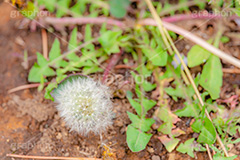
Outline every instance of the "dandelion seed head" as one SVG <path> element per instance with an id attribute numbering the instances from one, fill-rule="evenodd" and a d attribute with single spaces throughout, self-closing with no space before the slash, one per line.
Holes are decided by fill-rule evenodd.
<path id="1" fill-rule="evenodd" d="M 112 124 L 113 113 L 112 110 L 112 104 L 109 93 L 108 88 L 100 83 L 101 82 L 96 82 L 92 79 L 87 77 L 79 76 L 74 76 L 69 79 L 64 81 L 54 90 L 53 89 L 52 95 L 54 99 L 58 104 L 56 107 L 59 112 L 61 117 L 65 120 L 67 126 L 73 131 L 77 131 L 78 133 L 86 135 L 90 132 L 97 134 L 99 134 L 105 130 L 108 126 Z"/>

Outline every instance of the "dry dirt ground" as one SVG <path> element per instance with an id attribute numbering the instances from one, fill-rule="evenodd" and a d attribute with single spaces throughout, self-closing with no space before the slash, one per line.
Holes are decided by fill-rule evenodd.
<path id="1" fill-rule="evenodd" d="M 70 132 L 58 115 L 53 102 L 43 99 L 43 93 L 38 93 L 36 89 L 29 89 L 11 94 L 7 94 L 7 90 L 22 85 L 27 84 L 27 78 L 28 70 L 24 69 L 22 65 L 24 49 L 28 51 L 30 59 L 29 63 L 31 66 L 36 59 L 34 55 L 37 51 L 42 52 L 41 31 L 31 32 L 26 29 L 18 29 L 18 24 L 22 17 L 18 16 L 12 19 L 11 15 L 15 11 L 8 3 L 0 3 L 0 77 L 1 81 L 0 86 L 0 159 L 12 159 L 5 156 L 8 153 L 32 155 L 84 157 L 91 157 L 111 159 L 145 160 L 146 159 L 157 160 L 180 159 L 178 160 L 193 159 L 187 155 L 176 152 L 168 153 L 162 144 L 158 139 L 158 133 L 153 131 L 154 135 L 145 150 L 138 153 L 134 153 L 129 150 L 126 143 L 126 128 L 130 121 L 127 116 L 126 111 L 134 112 L 124 95 L 113 98 L 115 116 L 114 123 L 103 136 L 103 141 L 109 148 L 100 146 L 100 140 L 99 136 L 91 135 L 84 137 L 74 132 Z M 224 85 L 230 86 L 226 92 L 230 94 L 232 91 L 231 86 L 234 81 L 239 85 L 239 76 L 224 75 L 229 79 L 224 81 Z M 189 128 L 186 124 L 189 119 L 184 119 L 177 125 L 189 134 L 180 137 L 182 141 L 192 137 L 192 133 L 187 132 Z M 207 153 L 197 153 L 196 156 L 198 160 L 208 160 Z M 187 41 L 183 41 L 178 44 L 179 49 L 184 51 Z M 126 70 L 117 70 L 116 73 L 120 76 Z M 113 84 L 110 85 L 112 90 L 116 89 L 118 86 Z M 49 34 L 49 44 L 53 40 L 53 36 Z M 205 34 L 211 35 L 213 31 L 207 30 Z M 127 90 L 129 86 L 125 86 L 122 90 Z M 236 50 L 238 55 L 240 49 Z"/>

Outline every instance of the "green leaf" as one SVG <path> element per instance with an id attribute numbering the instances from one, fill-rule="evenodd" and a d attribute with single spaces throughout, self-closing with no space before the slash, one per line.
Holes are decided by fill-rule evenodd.
<path id="1" fill-rule="evenodd" d="M 156 117 L 157 117 L 164 122 L 158 129 L 158 131 L 162 132 L 163 134 L 167 134 L 171 135 L 173 126 L 173 124 L 177 123 L 180 119 L 174 114 L 171 111 L 167 104 L 167 101 L 165 101 L 165 104 L 161 104 L 161 105 L 156 112 L 155 111 Z"/>
<path id="2" fill-rule="evenodd" d="M 160 137 L 158 137 L 161 142 L 163 143 L 166 148 L 168 152 L 172 152 L 179 142 L 181 140 L 177 138 L 169 138 L 165 135 L 164 135 Z"/>
<path id="3" fill-rule="evenodd" d="M 39 93 L 40 92 L 42 91 L 44 87 L 44 83 L 46 80 L 42 74 L 41 77 L 40 84 L 37 89 Z"/>
<path id="4" fill-rule="evenodd" d="M 55 82 L 51 82 L 45 89 L 45 93 L 44 98 L 49 99 L 53 101 L 54 101 L 54 99 L 51 94 L 52 90 L 56 88 L 57 88 L 58 85 L 56 84 L 59 83 L 67 77 L 67 75 L 62 75 L 64 74 L 59 73 L 59 69 L 58 68 L 56 72 L 57 72 L 56 82 L 55 80 Z"/>
<path id="5" fill-rule="evenodd" d="M 38 0 L 38 4 L 40 5 L 44 5 L 47 9 L 49 12 L 54 12 L 55 8 L 55 4 L 57 3 L 57 0 L 50 0 L 52 1 L 46 0 Z"/>
<path id="6" fill-rule="evenodd" d="M 153 134 L 148 134 L 141 131 L 142 130 L 137 129 L 131 125 L 130 124 L 127 128 L 127 133 L 126 131 L 127 137 L 127 141 L 128 147 L 129 147 L 131 151 L 136 152 L 138 152 L 146 148 L 146 146 L 148 143 L 152 135 Z"/>
<path id="7" fill-rule="evenodd" d="M 239 156 L 235 155 L 230 157 L 225 157 L 219 153 L 217 153 L 213 156 L 213 160 L 233 160 L 237 158 Z"/>
<path id="8" fill-rule="evenodd" d="M 233 141 L 231 141 L 231 144 L 239 143 L 240 142 L 240 138 L 237 139 Z"/>
<path id="9" fill-rule="evenodd" d="M 45 66 L 48 65 L 48 61 L 45 59 L 41 53 L 37 52 L 36 55 L 37 53 L 37 64 L 38 62 L 39 66 L 43 67 L 41 66 Z"/>
<path id="10" fill-rule="evenodd" d="M 189 7 L 186 5 L 182 5 L 179 9 L 180 12 L 184 11 L 188 12 L 189 11 Z M 178 4 L 179 2 L 180 4 L 183 3 L 187 3 L 188 0 L 179 0 Z"/>
<path id="11" fill-rule="evenodd" d="M 45 89 L 45 93 L 44 98 L 49 99 L 53 101 L 54 101 L 54 98 L 50 95 L 52 94 L 50 94 L 53 89 L 57 87 L 57 83 L 53 82 L 55 83 L 50 83 Z"/>
<path id="12" fill-rule="evenodd" d="M 197 141 L 200 143 L 206 143 L 210 145 L 214 143 L 215 143 L 216 137 L 216 132 L 212 122 L 206 117 L 204 119 L 203 126 L 201 130 L 201 132 L 199 136 Z"/>
<path id="13" fill-rule="evenodd" d="M 54 41 L 54 42 L 51 49 L 49 53 L 49 60 L 52 61 L 59 57 L 60 55 L 61 57 L 61 52 L 60 43 L 58 39 L 56 38 Z M 63 67 L 67 65 L 67 62 L 61 59 L 60 59 L 56 61 L 55 61 L 54 65 L 56 66 L 54 67 Z"/>
<path id="14" fill-rule="evenodd" d="M 172 131 L 173 125 L 171 122 L 166 122 L 162 124 L 161 124 L 157 130 L 160 132 L 164 133 L 162 134 L 166 134 L 170 135 Z"/>
<path id="15" fill-rule="evenodd" d="M 185 102 L 184 105 L 185 103 L 185 107 L 182 109 L 178 109 L 178 110 L 174 112 L 177 116 L 182 117 L 193 117 L 197 118 L 199 115 L 201 110 L 200 109 L 198 105 L 199 104 L 189 104 Z"/>
<path id="16" fill-rule="evenodd" d="M 185 98 L 185 96 L 183 92 L 182 88 L 176 87 L 175 89 L 171 87 L 167 87 L 169 88 L 164 88 L 165 92 L 169 95 L 173 97 L 172 98 L 176 101 L 177 101 L 177 97 L 184 98 Z"/>
<path id="17" fill-rule="evenodd" d="M 21 10 L 20 11 L 21 14 L 30 19 L 34 19 L 37 15 L 38 13 L 38 9 L 32 2 L 28 1 L 27 4 L 28 5 Z"/>
<path id="18" fill-rule="evenodd" d="M 157 104 L 157 102 L 153 100 L 148 100 L 150 99 L 143 98 L 142 103 L 145 111 L 144 116 L 147 112 L 148 111 Z"/>
<path id="19" fill-rule="evenodd" d="M 117 18 L 121 18 L 125 16 L 127 11 L 126 10 L 130 3 L 130 1 L 128 0 L 111 0 L 109 1 L 110 9 L 110 13 Z"/>
<path id="20" fill-rule="evenodd" d="M 55 59 L 61 55 L 60 43 L 58 39 L 56 38 L 53 43 L 53 44 L 49 53 L 49 60 L 51 61 Z"/>
<path id="21" fill-rule="evenodd" d="M 181 76 L 181 65 L 180 65 L 176 68 L 174 69 L 174 73 L 172 71 L 170 67 L 173 67 L 169 65 L 166 66 L 166 71 L 160 78 L 160 80 L 168 78 L 171 78 L 175 76 L 173 75 L 176 74 L 176 76 L 180 78 Z"/>
<path id="22" fill-rule="evenodd" d="M 135 69 L 139 72 L 137 73 L 141 73 L 142 76 L 143 74 L 146 79 L 146 77 L 150 77 L 152 73 L 152 71 L 148 69 L 145 65 L 144 65 L 138 67 Z M 141 64 L 142 62 L 143 64 L 146 62 L 143 60 L 142 60 Z M 135 73 L 133 71 L 130 73 Z M 143 58 L 141 59 L 145 59 Z"/>
<path id="23" fill-rule="evenodd" d="M 116 53 L 120 52 L 119 45 L 117 39 L 122 33 L 122 31 L 106 31 L 106 32 L 102 34 L 100 38 L 98 38 L 99 43 L 101 44 L 105 52 L 109 55 L 112 53 Z"/>
<path id="24" fill-rule="evenodd" d="M 127 113 L 129 117 L 132 122 L 132 124 L 131 125 L 136 128 L 141 130 L 142 131 L 146 132 L 150 130 L 151 128 L 151 127 L 155 121 L 156 120 L 154 120 L 151 118 L 147 119 L 143 118 L 140 118 L 136 115 L 130 112 L 127 112 Z"/>
<path id="25" fill-rule="evenodd" d="M 175 97 L 184 98 L 186 98 L 187 94 L 190 97 L 194 95 L 194 91 L 191 85 L 186 87 L 186 86 L 182 84 L 181 86 L 178 82 L 175 81 L 176 84 L 177 82 L 176 88 L 168 87 L 169 88 L 164 88 L 164 89 L 166 93 L 174 98 Z M 177 99 L 176 98 L 173 100 L 177 101 Z"/>
<path id="26" fill-rule="evenodd" d="M 69 6 L 71 1 L 69 0 L 60 0 L 54 5 L 57 5 L 57 9 L 58 8 L 56 13 L 56 17 L 60 18 L 61 17 L 67 13 L 68 11 Z"/>
<path id="27" fill-rule="evenodd" d="M 142 114 L 142 108 L 140 104 L 131 98 L 129 97 L 127 97 L 131 105 L 136 111 L 139 116 L 143 115 Z"/>
<path id="28" fill-rule="evenodd" d="M 157 85 L 156 84 L 152 84 L 148 82 L 145 80 L 144 81 L 142 84 L 144 91 L 148 92 L 151 91 L 156 88 Z"/>
<path id="29" fill-rule="evenodd" d="M 72 31 L 68 46 L 68 50 L 72 50 L 76 48 L 78 46 L 77 37 L 77 27 L 75 27 Z M 71 53 L 66 56 L 70 61 L 74 61 L 75 62 L 80 60 L 79 56 L 76 55 L 76 53 Z"/>
<path id="30" fill-rule="evenodd" d="M 203 127 L 203 123 L 202 123 L 201 119 L 196 119 L 192 125 L 191 126 L 192 130 L 197 133 L 199 133 L 201 131 Z"/>
<path id="31" fill-rule="evenodd" d="M 149 61 L 150 61 L 154 64 L 152 65 L 159 66 L 166 66 L 168 57 L 168 55 L 166 51 L 167 50 L 165 50 L 160 46 L 159 46 L 156 48 L 142 48 L 143 53 L 148 57 Z M 152 40 L 151 43 L 153 42 Z"/>
<path id="32" fill-rule="evenodd" d="M 87 24 L 85 28 L 85 39 L 83 40 L 87 41 L 90 41 L 92 38 L 92 32 L 90 24 Z"/>
<path id="33" fill-rule="evenodd" d="M 209 57 L 211 54 L 210 52 L 198 45 L 194 45 L 190 50 L 187 55 L 187 60 L 189 68 L 190 67 L 194 67 L 206 62 Z"/>
<path id="34" fill-rule="evenodd" d="M 172 31 L 168 31 L 169 35 L 171 36 L 173 40 L 176 40 L 177 38 L 177 34 L 176 33 Z"/>
<path id="35" fill-rule="evenodd" d="M 182 153 L 186 153 L 193 158 L 194 158 L 194 155 L 193 150 L 194 150 L 193 146 L 194 138 L 192 138 L 190 139 L 186 141 L 185 141 L 184 145 L 182 142 L 176 150 L 177 150 L 177 151 Z"/>
<path id="36" fill-rule="evenodd" d="M 200 78 L 200 82 L 199 82 L 201 86 L 209 92 L 212 99 L 216 99 L 218 98 L 220 93 L 220 89 L 222 85 L 222 77 L 223 79 L 222 66 L 220 60 L 217 56 L 213 55 L 211 55 L 208 60 L 206 64 L 204 65 L 201 77 Z"/>
<path id="37" fill-rule="evenodd" d="M 199 0 L 194 0 L 197 4 L 197 5 L 201 11 L 202 10 L 204 9 L 206 5 L 205 2 L 201 2 L 201 0 L 199 3 Z"/>
<path id="38" fill-rule="evenodd" d="M 165 10 L 169 11 L 171 16 L 173 16 L 175 12 L 175 11 L 171 9 L 172 7 L 172 5 L 167 2 L 164 3 L 164 8 L 161 10 Z"/>
<path id="39" fill-rule="evenodd" d="M 92 32 L 90 24 L 87 24 L 85 28 L 85 34 L 84 41 L 86 42 L 92 40 Z M 94 49 L 94 45 L 93 44 L 89 44 L 85 46 L 85 49 L 89 49 L 91 51 L 95 50 Z"/>
<path id="40" fill-rule="evenodd" d="M 37 53 L 37 64 L 36 62 L 30 70 L 28 77 L 28 81 L 31 82 L 41 82 L 41 76 L 54 76 L 55 74 L 54 70 L 49 67 L 48 64 L 47 60 L 41 55 L 43 54 Z"/>
<path id="41" fill-rule="evenodd" d="M 101 67 L 100 69 L 97 65 L 93 65 L 91 66 L 85 66 L 82 71 L 83 71 L 83 74 L 86 75 L 93 73 L 99 72 L 103 72 L 104 71 Z"/>
<path id="42" fill-rule="evenodd" d="M 74 13 L 74 17 L 80 17 L 84 12 L 86 8 L 86 1 L 84 1 L 80 0 L 82 1 L 77 1 L 75 5 L 70 8 L 70 11 Z"/>
<path id="43" fill-rule="evenodd" d="M 176 115 L 172 113 L 168 105 L 166 104 L 163 105 L 162 104 L 158 110 L 157 115 L 162 121 L 167 122 L 174 123 L 174 124 L 178 121 L 180 120 Z"/>
<path id="44" fill-rule="evenodd" d="M 220 39 L 220 40 L 222 43 L 226 43 L 230 41 L 229 37 L 225 36 L 222 36 Z"/>

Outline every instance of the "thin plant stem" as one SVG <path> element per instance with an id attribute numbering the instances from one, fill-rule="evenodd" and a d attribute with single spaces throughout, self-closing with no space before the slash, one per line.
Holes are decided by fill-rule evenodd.
<path id="1" fill-rule="evenodd" d="M 45 29 L 40 30 L 42 31 L 42 39 L 43 53 L 43 57 L 48 60 L 48 44 L 47 37 L 47 33 Z"/>
<path id="2" fill-rule="evenodd" d="M 240 70 L 235 68 L 224 68 L 222 69 L 224 73 L 238 74 L 240 74 Z"/>
<path id="3" fill-rule="evenodd" d="M 9 90 L 8 89 L 8 94 L 16 92 L 22 90 L 31 88 L 35 88 L 41 85 L 40 83 L 36 83 L 32 84 L 28 84 L 16 87 Z M 46 83 L 44 85 L 48 84 L 50 83 Z"/>
<path id="4" fill-rule="evenodd" d="M 102 159 L 94 158 L 90 158 L 74 157 L 56 157 L 52 156 L 54 157 L 46 156 L 34 156 L 24 155 L 10 154 L 5 155 L 8 157 L 18 158 L 31 159 L 38 159 L 53 160 L 100 160 Z"/>
<path id="5" fill-rule="evenodd" d="M 211 160 L 213 160 L 210 150 L 208 145 L 207 144 L 205 145 L 207 149 L 209 152 L 208 151 L 208 155 L 210 159 Z"/>
<path id="6" fill-rule="evenodd" d="M 144 92 L 142 84 L 140 86 L 141 95 L 140 99 L 142 110 L 141 115 L 141 119 L 144 118 L 145 114 L 145 110 L 143 104 L 143 94 Z M 142 53 L 140 49 L 137 49 L 138 56 L 139 58 L 138 59 L 138 63 L 141 64 L 142 62 Z M 140 68 L 141 75 L 143 75 L 142 64 Z"/>
<path id="7" fill-rule="evenodd" d="M 185 30 L 177 26 L 164 22 L 163 25 L 170 30 L 177 33 L 181 33 L 184 37 L 198 44 L 207 50 L 224 60 L 231 64 L 235 65 L 236 67 L 240 68 L 240 60 L 233 57 L 227 54 L 215 47 L 205 41 L 197 36 L 196 36 L 188 31 Z"/>
<path id="8" fill-rule="evenodd" d="M 72 25 L 76 24 L 80 25 L 85 24 L 100 24 L 107 23 L 109 25 L 115 25 L 121 28 L 125 27 L 125 23 L 121 22 L 123 21 L 115 20 L 110 18 L 102 17 L 98 17 L 94 18 L 90 17 L 86 17 L 74 18 L 70 17 L 58 18 L 48 17 L 41 20 L 45 23 L 55 25 Z"/>

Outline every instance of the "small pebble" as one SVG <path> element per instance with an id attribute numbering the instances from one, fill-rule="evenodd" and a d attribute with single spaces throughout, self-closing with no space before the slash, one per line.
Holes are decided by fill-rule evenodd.
<path id="1" fill-rule="evenodd" d="M 122 127 L 123 126 L 123 122 L 121 121 L 115 121 L 115 125 L 119 127 Z"/>
<path id="2" fill-rule="evenodd" d="M 149 153 L 153 153 L 154 151 L 154 149 L 150 147 L 147 148 L 147 149 Z"/>
<path id="3" fill-rule="evenodd" d="M 123 127 L 120 129 L 120 133 L 123 134 L 124 134 L 126 130 L 125 131 L 125 127 Z"/>
<path id="4" fill-rule="evenodd" d="M 60 133 L 58 133 L 56 137 L 57 139 L 61 139 L 62 138 L 62 134 Z"/>
<path id="5" fill-rule="evenodd" d="M 70 154 L 68 152 L 63 155 L 66 157 L 68 157 Z"/>
<path id="6" fill-rule="evenodd" d="M 152 158 L 152 160 L 161 160 L 159 156 L 155 155 L 153 155 Z"/>

